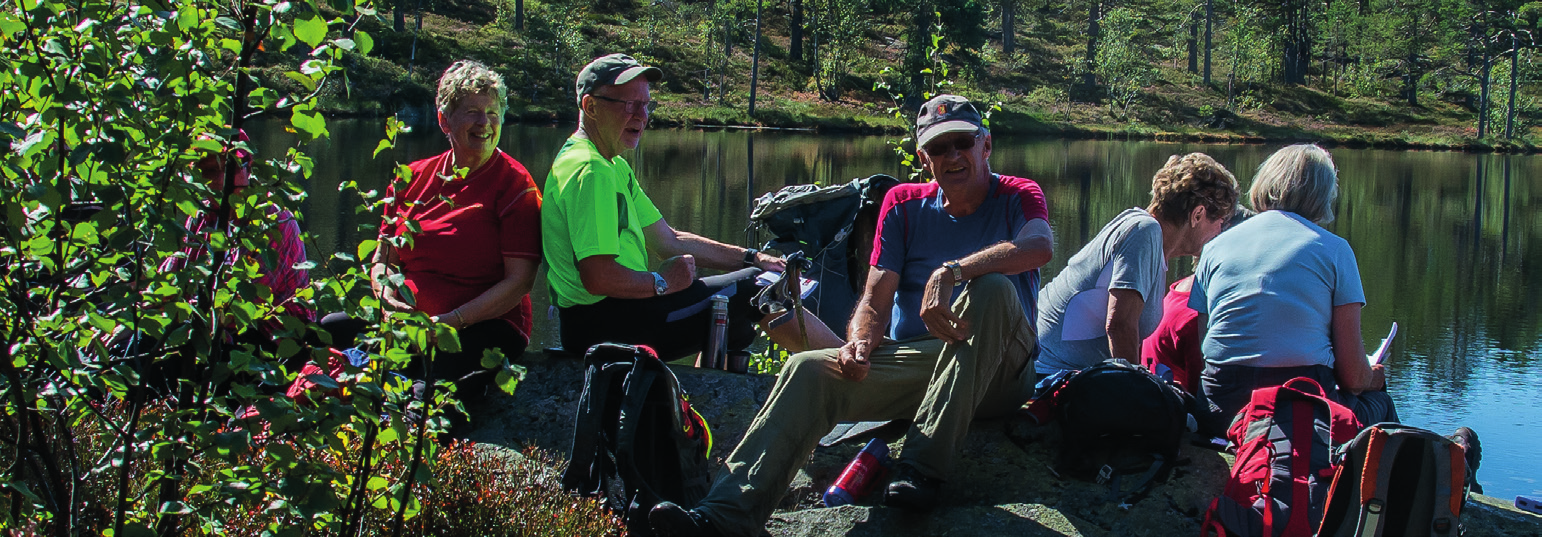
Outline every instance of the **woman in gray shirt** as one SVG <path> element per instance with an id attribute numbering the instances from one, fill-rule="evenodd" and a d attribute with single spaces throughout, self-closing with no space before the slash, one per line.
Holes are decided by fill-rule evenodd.
<path id="1" fill-rule="evenodd" d="M 1147 208 L 1129 208 L 1107 224 L 1040 293 L 1037 327 L 1040 352 L 1035 368 L 1040 375 L 1082 369 L 1113 357 L 1139 364 L 1140 342 L 1157 328 L 1162 316 L 1162 299 L 1165 294 L 1167 261 L 1176 257 L 1198 255 L 1203 245 L 1223 230 L 1238 201 L 1238 184 L 1231 172 L 1206 154 L 1194 153 L 1182 156 L 1173 155 L 1153 178 L 1152 199 Z"/>

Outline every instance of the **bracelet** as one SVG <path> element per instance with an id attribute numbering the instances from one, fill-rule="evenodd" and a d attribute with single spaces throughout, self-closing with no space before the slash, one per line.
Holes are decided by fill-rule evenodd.
<path id="1" fill-rule="evenodd" d="M 459 322 L 461 329 L 467 326 L 461 313 L 457 307 L 456 309 L 451 311 L 454 313 L 458 322 Z"/>
<path id="2" fill-rule="evenodd" d="M 743 258 L 743 263 L 745 267 L 749 267 L 756 266 L 758 259 L 759 250 L 752 248 L 747 248 Z"/>

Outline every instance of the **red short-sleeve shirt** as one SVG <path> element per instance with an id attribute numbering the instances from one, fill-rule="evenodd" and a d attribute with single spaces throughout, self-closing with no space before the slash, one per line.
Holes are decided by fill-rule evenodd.
<path id="1" fill-rule="evenodd" d="M 412 179 L 403 191 L 387 190 L 394 201 L 387 206 L 380 233 L 385 236 L 400 236 L 407 233 L 406 221 L 416 221 L 422 230 L 413 236 L 413 246 L 397 250 L 407 284 L 415 296 L 417 309 L 431 315 L 443 315 L 479 296 L 505 277 L 504 258 L 541 259 L 540 209 L 541 196 L 526 168 L 501 149 L 482 167 L 469 173 L 464 179 L 446 180 L 453 177 L 451 151 L 410 164 Z M 502 317 L 528 338 L 532 324 L 531 304 L 527 294 Z"/>
<path id="2" fill-rule="evenodd" d="M 1205 363 L 1201 352 L 1198 319 L 1198 313 L 1187 305 L 1190 295 L 1188 290 L 1179 291 L 1180 284 L 1194 277 L 1190 276 L 1171 285 L 1164 299 L 1163 317 L 1157 329 L 1143 341 L 1142 363 L 1154 372 L 1156 363 L 1165 365 L 1172 370 L 1176 382 L 1189 393 L 1198 393 L 1201 389 L 1200 382 Z"/>

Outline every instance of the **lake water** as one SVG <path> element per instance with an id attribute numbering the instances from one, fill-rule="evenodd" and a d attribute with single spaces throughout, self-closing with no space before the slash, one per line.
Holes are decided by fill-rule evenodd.
<path id="1" fill-rule="evenodd" d="M 1402 326 L 1390 362 L 1389 387 L 1404 422 L 1446 434 L 1464 424 L 1479 432 L 1485 449 L 1479 477 L 1489 495 L 1510 499 L 1517 495 L 1542 496 L 1542 466 L 1529 456 L 1542 445 L 1542 325 L 1542 287 L 1527 286 L 1529 277 L 1542 269 L 1542 182 L 1542 160 L 1534 156 L 1483 155 L 1447 152 L 1332 149 L 1342 181 L 1336 221 L 1327 228 L 1348 240 L 1356 251 L 1368 302 L 1363 314 L 1367 347 L 1374 349 L 1393 320 Z M 901 174 L 901 168 L 885 137 L 771 132 L 662 130 L 647 132 L 640 148 L 628 156 L 646 190 L 672 226 L 748 247 L 754 241 L 746 227 L 753 198 L 784 186 L 811 182 L 836 183 L 876 173 Z M 1229 167 L 1246 188 L 1258 164 L 1282 144 L 1244 146 L 1112 141 L 1075 141 L 1000 137 L 991 160 L 995 171 L 1036 179 L 1044 189 L 1057 239 L 1055 259 L 1045 270 L 1045 281 L 1057 274 L 1071 255 L 1119 211 L 1148 202 L 1150 177 L 1171 154 L 1204 151 Z M 383 134 L 383 120 L 335 120 L 329 123 L 334 138 L 308 148 L 317 165 L 302 212 L 316 252 L 353 251 L 360 239 L 373 238 L 375 222 L 354 215 L 355 195 L 339 193 L 335 185 L 352 180 L 367 188 L 383 188 L 393 165 L 431 156 L 449 148 L 437 125 L 422 125 L 375 161 L 370 155 Z M 540 184 L 572 126 L 507 125 L 501 146 L 527 167 Z M 279 153 L 294 140 L 275 122 L 253 125 L 254 147 L 266 154 Z M 533 349 L 557 344 L 553 323 L 545 318 L 546 288 L 542 278 L 533 293 L 538 319 Z M 1187 262 L 1175 264 L 1168 276 L 1175 279 L 1191 271 Z"/>

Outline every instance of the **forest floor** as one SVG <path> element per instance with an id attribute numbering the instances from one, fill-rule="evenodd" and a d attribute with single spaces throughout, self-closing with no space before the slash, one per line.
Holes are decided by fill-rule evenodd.
<path id="1" fill-rule="evenodd" d="M 786 20 L 769 19 L 762 42 L 755 115 L 748 113 L 753 49 L 739 45 L 728 57 L 729 77 L 708 69 L 710 54 L 691 30 L 614 14 L 569 14 L 565 21 L 552 11 L 527 14 L 526 30 L 514 31 L 500 0 L 443 0 L 421 17 L 421 32 L 414 34 L 416 20 L 409 14 L 405 31 L 394 32 L 388 10 L 356 26 L 374 36 L 375 52 L 347 60 L 348 79 L 323 97 L 322 109 L 332 116 L 382 116 L 405 111 L 429 113 L 437 75 L 455 59 L 477 59 L 503 73 L 510 86 L 508 119 L 523 122 L 573 122 L 572 82 L 577 70 L 593 56 L 618 51 L 628 52 L 667 73 L 653 95 L 662 104 L 652 119 L 654 127 L 758 127 L 906 135 L 909 122 L 894 113 L 895 100 L 873 86 L 885 77 L 882 67 L 898 65 L 904 49 L 901 26 L 878 23 L 867 29 L 849 73 L 835 80 L 843 90 L 835 101 L 822 97 L 807 62 L 790 61 Z M 1477 138 L 1477 113 L 1458 96 L 1422 95 L 1420 104 L 1336 95 L 1329 79 L 1312 75 L 1305 85 L 1259 84 L 1229 90 L 1225 68 L 1216 65 L 1208 85 L 1177 59 L 1156 65 L 1156 79 L 1128 109 L 1120 109 L 1099 98 L 1071 98 L 1078 91 L 1070 65 L 1076 56 L 1075 21 L 1042 20 L 1022 25 L 1016 54 L 1004 55 L 994 40 L 981 50 L 981 67 L 957 75 L 947 91 L 1000 107 L 992 113 L 990 129 L 997 134 L 1083 138 L 1249 143 L 1301 141 L 1333 146 L 1519 152 L 1536 152 L 1542 133 L 1535 118 L 1520 118 L 1516 136 L 1505 140 L 1501 123 L 1485 138 Z M 258 70 L 266 85 L 283 86 L 292 82 L 264 74 L 277 72 L 276 66 Z"/>

